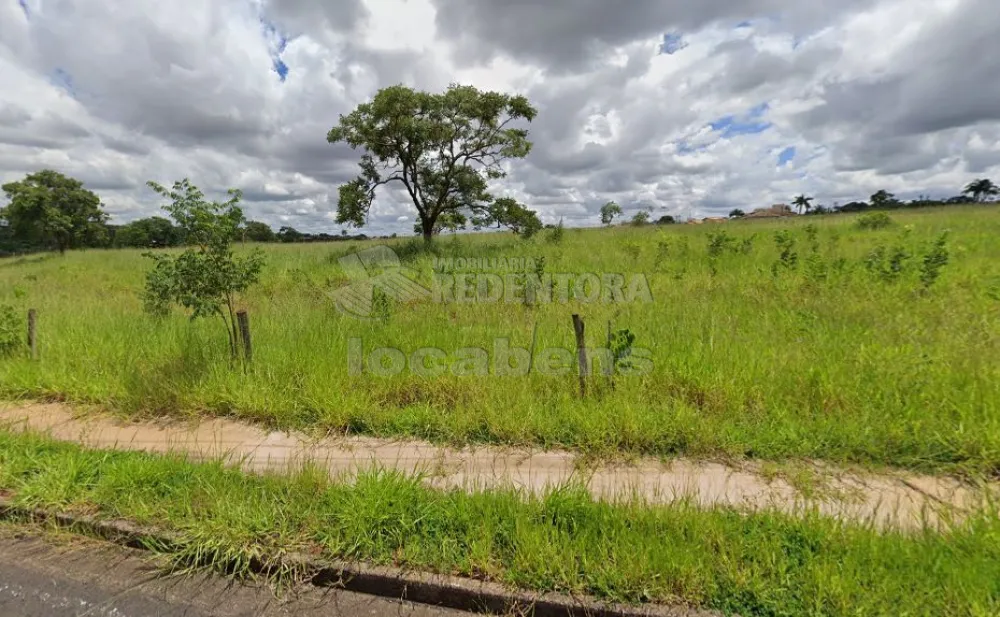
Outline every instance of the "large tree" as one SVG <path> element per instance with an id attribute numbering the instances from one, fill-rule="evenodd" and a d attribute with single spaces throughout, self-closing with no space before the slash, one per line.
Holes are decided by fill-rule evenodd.
<path id="1" fill-rule="evenodd" d="M 488 180 L 505 177 L 504 160 L 527 157 L 532 145 L 527 139 L 527 130 L 511 125 L 520 121 L 531 121 L 538 113 L 525 97 L 479 90 L 473 87 L 453 85 L 439 95 L 397 85 L 380 90 L 371 102 L 361 104 L 349 115 L 340 117 L 340 124 L 329 131 L 327 138 L 330 143 L 344 142 L 364 152 L 360 162 L 361 174 L 354 180 L 340 187 L 337 222 L 360 227 L 364 225 L 378 188 L 391 183 L 401 183 L 417 211 L 419 224 L 425 240 L 431 239 L 442 215 L 448 213 L 475 216 L 487 211 L 493 200 L 487 190 Z"/>
<path id="2" fill-rule="evenodd" d="M 984 201 L 988 198 L 1000 194 L 1000 187 L 997 187 L 990 179 L 978 179 L 968 184 L 963 193 L 972 197 L 974 201 L 979 202 Z"/>
<path id="3" fill-rule="evenodd" d="M 106 241 L 108 216 L 103 210 L 99 197 L 91 191 L 85 189 L 81 182 L 52 170 L 43 170 L 26 176 L 24 180 L 3 184 L 2 188 L 10 202 L 8 206 L 0 210 L 0 216 L 7 221 L 15 238 L 31 243 L 58 249 L 61 254 L 70 248 L 103 245 Z"/>

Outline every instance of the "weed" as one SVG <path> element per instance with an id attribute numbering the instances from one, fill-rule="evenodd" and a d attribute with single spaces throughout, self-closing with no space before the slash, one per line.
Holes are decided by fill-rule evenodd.
<path id="1" fill-rule="evenodd" d="M 775 243 L 779 251 L 779 256 L 778 260 L 772 267 L 772 274 L 776 275 L 780 269 L 788 270 L 792 270 L 796 268 L 798 261 L 798 254 L 795 249 L 796 241 L 790 230 L 778 230 L 774 236 Z"/>
<path id="2" fill-rule="evenodd" d="M 21 321 L 12 306 L 4 305 L 0 305 L 0 356 L 9 356 L 21 348 L 24 340 L 22 337 L 24 332 Z"/>
<path id="3" fill-rule="evenodd" d="M 550 230 L 546 237 L 546 242 L 553 244 L 561 244 L 564 238 L 565 234 L 563 219 L 561 218 L 558 224 Z"/>
<path id="4" fill-rule="evenodd" d="M 893 220 L 886 212 L 872 212 L 861 215 L 857 218 L 856 225 L 859 229 L 866 230 L 878 230 L 888 228 L 894 224 Z"/>
<path id="5" fill-rule="evenodd" d="M 944 266 L 948 264 L 949 260 L 949 253 L 947 247 L 947 242 L 948 232 L 942 232 L 938 237 L 923 258 L 920 267 L 920 278 L 923 289 L 928 289 L 937 281 Z"/>

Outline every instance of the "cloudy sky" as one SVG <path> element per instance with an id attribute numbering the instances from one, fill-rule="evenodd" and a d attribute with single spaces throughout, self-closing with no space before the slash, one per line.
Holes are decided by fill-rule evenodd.
<path id="1" fill-rule="evenodd" d="M 903 197 L 955 195 L 973 177 L 1000 177 L 1000 2 L 989 0 L 326 0 L 0 0 L 0 182 L 46 167 L 74 176 L 99 193 L 116 223 L 158 213 L 159 202 L 143 184 L 152 178 L 165 184 L 185 176 L 209 191 L 243 188 L 248 217 L 307 231 L 335 231 L 336 187 L 356 174 L 357 153 L 326 142 L 325 135 L 338 119 L 381 87 L 398 83 L 439 91 L 454 82 L 527 95 L 541 112 L 529 129 L 536 148 L 495 189 L 528 203 L 549 223 L 596 224 L 599 205 L 614 198 L 630 213 L 652 206 L 655 215 L 714 215 L 788 201 L 801 191 L 826 204 L 856 200 L 883 188 Z M 368 227 L 376 233 L 412 230 L 413 212 L 389 193 L 377 201 Z"/>

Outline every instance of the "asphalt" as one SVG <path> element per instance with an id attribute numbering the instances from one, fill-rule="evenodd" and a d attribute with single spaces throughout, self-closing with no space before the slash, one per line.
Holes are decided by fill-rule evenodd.
<path id="1" fill-rule="evenodd" d="M 29 533 L 4 529 L 0 534 L 0 614 L 4 617 L 266 617 L 293 616 L 310 617 L 327 616 L 460 617 L 465 613 L 339 590 L 306 586 L 277 595 L 265 586 L 241 584 L 210 574 L 166 576 L 145 553 L 93 540 L 83 540 L 33 531 Z"/>

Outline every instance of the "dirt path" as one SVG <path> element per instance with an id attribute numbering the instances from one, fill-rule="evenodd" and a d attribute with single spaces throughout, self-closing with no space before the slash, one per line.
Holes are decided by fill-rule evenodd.
<path id="1" fill-rule="evenodd" d="M 431 486 L 472 490 L 509 486 L 536 493 L 575 480 L 583 481 L 594 497 L 611 501 L 636 499 L 657 505 L 686 498 L 703 507 L 718 505 L 797 512 L 813 507 L 824 515 L 859 521 L 869 521 L 880 528 L 918 529 L 924 520 L 937 525 L 947 516 L 959 516 L 982 503 L 987 490 L 1000 496 L 1000 485 L 977 489 L 955 479 L 904 473 L 866 474 L 845 471 L 822 465 L 801 465 L 789 473 L 769 473 L 758 463 L 735 467 L 719 463 L 677 459 L 667 462 L 647 458 L 632 464 L 583 465 L 574 454 L 563 451 L 533 451 L 488 447 L 453 449 L 422 442 L 355 437 L 316 440 L 301 435 L 274 432 L 224 419 L 207 419 L 196 425 L 181 422 L 125 423 L 100 413 L 76 413 L 69 407 L 57 404 L 0 404 L 0 423 L 10 428 L 45 433 L 54 438 L 96 448 L 185 453 L 197 459 L 222 459 L 249 472 L 279 472 L 293 470 L 307 462 L 327 468 L 332 476 L 347 476 L 373 466 L 426 475 Z"/>

